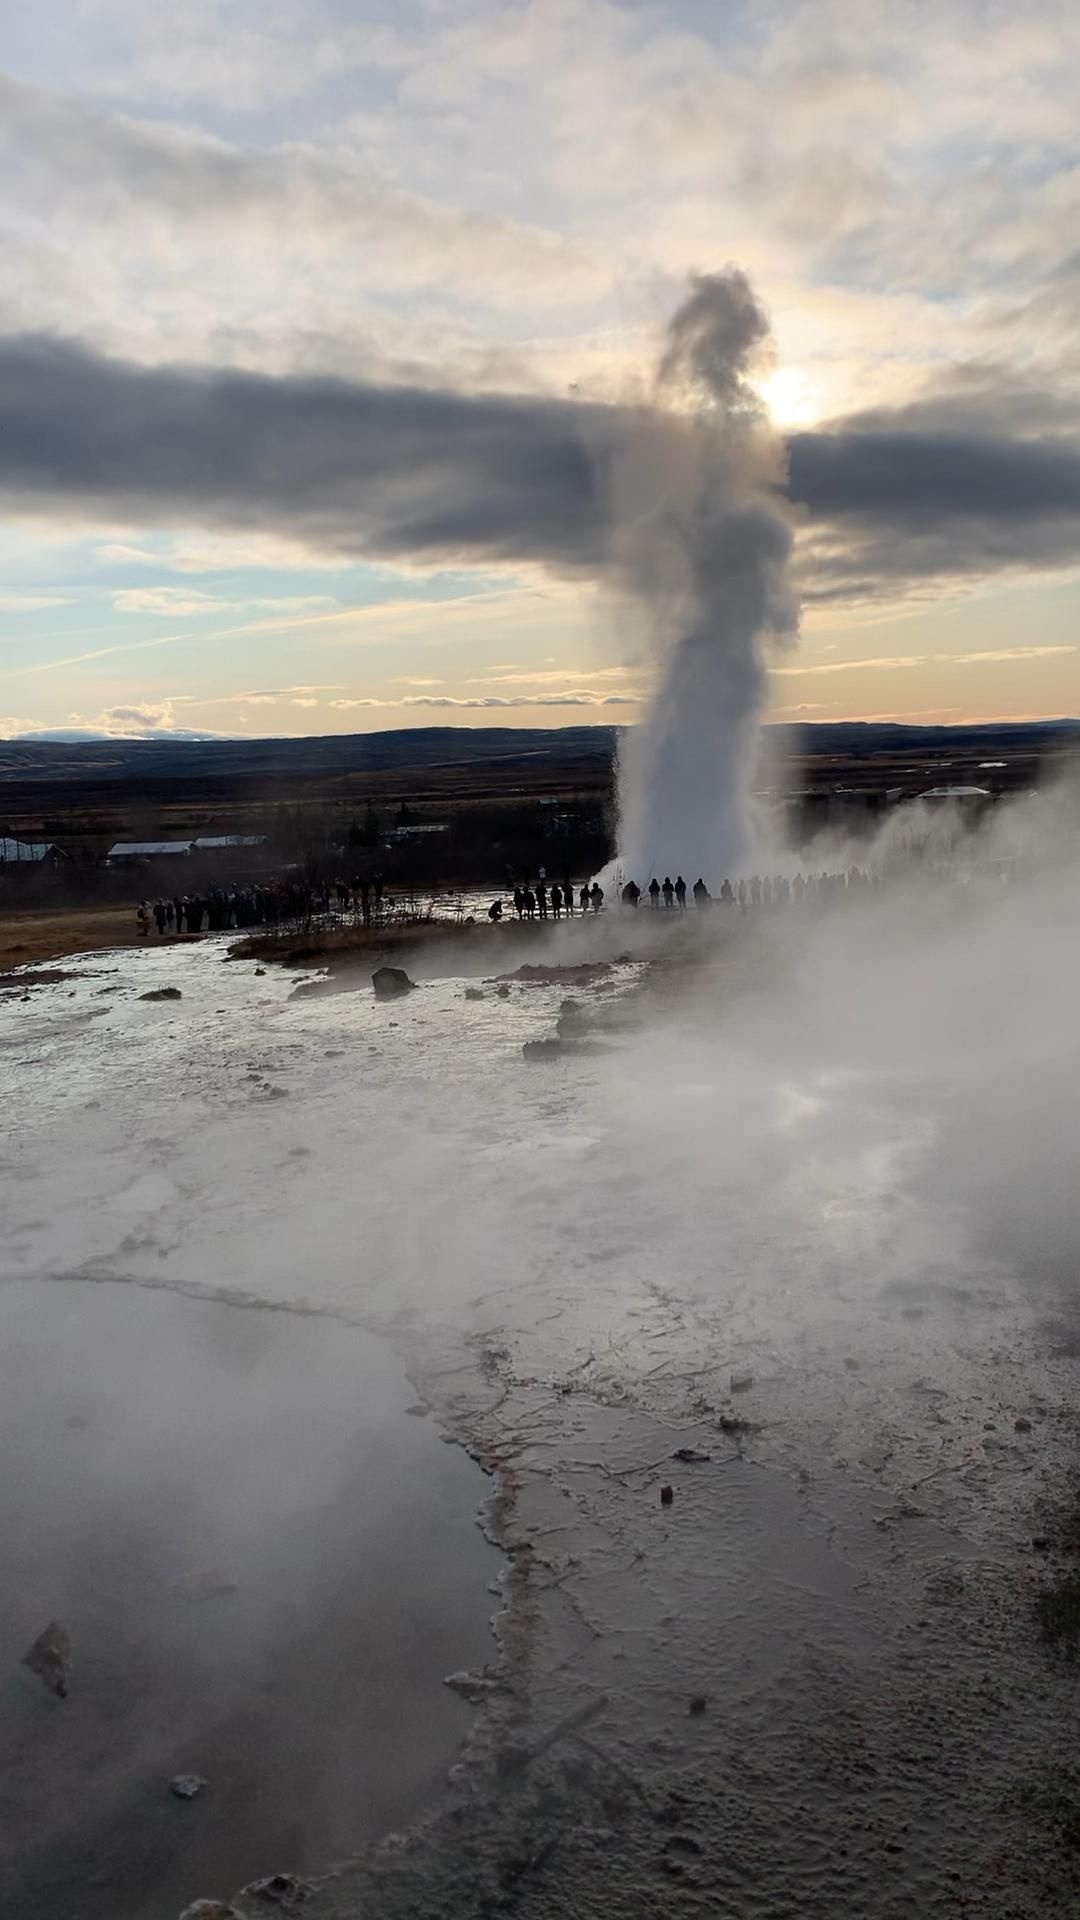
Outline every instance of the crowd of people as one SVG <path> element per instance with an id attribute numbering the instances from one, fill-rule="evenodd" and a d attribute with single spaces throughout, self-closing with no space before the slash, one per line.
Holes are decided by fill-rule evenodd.
<path id="1" fill-rule="evenodd" d="M 204 893 L 184 893 L 140 902 L 136 913 L 140 937 L 147 938 L 155 927 L 159 937 L 264 927 L 271 928 L 311 924 L 316 918 L 334 913 L 353 913 L 367 925 L 383 917 L 386 900 L 383 878 L 378 877 L 348 882 L 306 881 L 292 877 L 266 884 L 225 888 L 211 887 Z"/>
<path id="2" fill-rule="evenodd" d="M 513 889 L 513 906 L 518 920 L 546 920 L 549 916 L 555 920 L 573 917 L 576 908 L 583 914 L 600 911 L 604 903 L 604 892 L 597 881 L 583 883 L 577 892 L 569 874 L 564 875 L 562 882 L 548 882 L 543 870 L 534 887 L 529 876 L 525 876 L 523 884 Z M 502 918 L 502 904 L 500 899 L 489 910 L 489 918 L 496 920 Z"/>
<path id="3" fill-rule="evenodd" d="M 699 909 L 715 906 L 738 907 L 745 912 L 755 907 L 801 902 L 805 898 L 823 898 L 874 884 L 873 877 L 856 866 L 843 872 L 797 875 L 792 879 L 779 875 L 752 876 L 734 881 L 725 879 L 715 897 L 700 876 L 692 887 L 693 900 Z M 673 883 L 669 875 L 660 883 L 654 875 L 644 893 L 632 879 L 622 887 L 620 898 L 623 905 L 636 909 L 646 894 L 652 909 L 660 909 L 686 911 L 687 885 L 680 873 Z"/>
<path id="4" fill-rule="evenodd" d="M 179 893 L 141 901 L 136 912 L 140 938 L 162 937 L 259 928 L 286 930 L 309 926 L 328 917 L 351 918 L 365 926 L 381 924 L 394 908 L 380 875 L 370 879 L 305 881 L 294 876 L 264 884 Z M 696 908 L 754 909 L 829 897 L 839 892 L 875 884 L 874 877 L 855 867 L 845 872 L 787 876 L 753 876 L 733 881 L 725 879 L 715 897 L 700 876 L 688 893 Z M 555 920 L 602 911 L 606 893 L 596 879 L 576 885 L 568 872 L 553 882 L 542 872 L 535 881 L 528 874 L 512 890 L 513 911 L 520 922 Z M 688 888 L 681 873 L 674 879 L 652 877 L 644 891 L 631 879 L 620 887 L 620 905 L 635 911 L 645 900 L 653 910 L 683 913 L 687 910 Z M 496 924 L 504 918 L 504 900 L 499 896 L 488 906 L 488 919 Z"/>

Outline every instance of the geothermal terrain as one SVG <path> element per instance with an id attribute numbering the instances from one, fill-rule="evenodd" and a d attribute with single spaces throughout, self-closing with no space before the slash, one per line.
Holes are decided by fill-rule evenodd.
<path id="1" fill-rule="evenodd" d="M 253 1916 L 273 1907 L 240 1887 L 275 1871 L 300 1877 L 312 1917 L 719 1913 L 747 1920 L 1072 1915 L 1080 1898 L 1077 1636 L 1080 1632 L 1075 993 L 1080 906 L 1070 827 L 1051 800 L 992 856 L 758 915 L 602 915 L 536 936 L 536 976 L 495 983 L 491 943 L 426 944 L 409 962 L 417 990 L 379 1003 L 363 967 L 323 975 L 228 958 L 228 941 L 86 956 L 53 978 L 9 976 L 0 1009 L 5 1088 L 3 1358 L 4 1910 L 37 1920 L 172 1920 L 201 1896 Z M 70 1693 L 59 1701 L 18 1660 L 54 1616 L 72 1637 Z M 208 1782 L 189 1803 L 169 1790 L 187 1772 Z"/>

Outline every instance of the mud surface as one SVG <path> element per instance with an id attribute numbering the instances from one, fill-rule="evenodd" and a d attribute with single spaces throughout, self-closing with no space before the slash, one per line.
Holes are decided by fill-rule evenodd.
<path id="1" fill-rule="evenodd" d="M 0 1012 L 0 1045 L 32 1120 L 9 1150 L 9 1270 L 250 1299 L 383 1332 L 439 1421 L 494 1477 L 489 1526 L 509 1557 L 497 1622 L 503 1661 L 449 1792 L 415 1833 L 329 1876 L 306 1911 L 325 1917 L 725 1913 L 746 1920 L 933 1915 L 1071 1916 L 1080 1902 L 1076 1636 L 1045 1637 L 1046 1600 L 1078 1567 L 1075 1414 L 1079 1341 L 1067 1275 L 975 1207 L 962 1106 L 971 1096 L 945 1031 L 928 1070 L 902 1076 L 848 1020 L 756 1033 L 762 983 L 785 956 L 689 947 L 657 976 L 632 963 L 578 991 L 598 1046 L 530 1070 L 521 1047 L 554 1034 L 566 979 L 467 1000 L 463 980 L 438 979 L 391 1009 L 362 994 L 291 1000 L 292 984 L 202 950 L 125 958 L 124 993 Z M 686 981 L 710 1004 L 743 995 L 739 1027 L 711 1035 L 684 1007 Z M 599 957 L 576 931 L 550 957 L 557 968 Z M 135 992 L 172 983 L 184 991 L 176 1008 L 138 1006 Z"/>

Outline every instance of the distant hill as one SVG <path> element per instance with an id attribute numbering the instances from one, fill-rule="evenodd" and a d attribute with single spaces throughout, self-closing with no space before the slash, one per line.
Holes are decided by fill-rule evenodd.
<path id="1" fill-rule="evenodd" d="M 377 772 L 549 760 L 567 767 L 577 761 L 594 766 L 611 761 L 617 735 L 615 727 L 535 729 L 445 727 L 295 738 L 189 740 L 172 738 L 98 741 L 0 740 L 0 780 L 88 783 L 170 779 L 187 784 L 194 780 L 298 775 L 303 776 Z"/>
<path id="2" fill-rule="evenodd" d="M 203 779 L 216 780 L 331 776 L 475 767 L 489 770 L 530 764 L 539 771 L 546 762 L 570 778 L 576 768 L 594 774 L 610 767 L 620 729 L 608 725 L 541 729 L 444 727 L 296 738 L 194 740 L 177 738 L 94 741 L 0 740 L 0 782 L 81 785 L 173 781 L 186 785 Z M 1031 751 L 1080 739 L 1080 720 L 1065 720 L 955 727 L 906 726 L 890 723 L 826 723 L 769 727 L 768 734 L 798 755 L 857 758 L 906 752 L 940 754 L 953 745 L 964 752 Z"/>

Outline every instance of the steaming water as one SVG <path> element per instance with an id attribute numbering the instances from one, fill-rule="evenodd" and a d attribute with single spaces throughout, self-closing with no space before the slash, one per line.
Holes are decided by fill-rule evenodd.
<path id="1" fill-rule="evenodd" d="M 650 986 L 628 965 L 578 994 L 605 1023 L 593 1049 L 527 1067 L 520 1043 L 550 1032 L 565 986 L 465 1000 L 462 980 L 437 978 L 392 1007 L 363 992 L 292 997 L 293 980 L 224 962 L 212 945 L 80 962 L 78 980 L 0 1009 L 6 1078 L 22 1122 L 8 1149 L 8 1272 L 26 1281 L 115 1279 L 298 1307 L 381 1328 L 411 1360 L 442 1416 L 513 1479 L 501 1530 L 530 1596 L 506 1644 L 512 1681 L 534 1733 L 593 1701 L 588 1741 L 558 1742 L 530 1774 L 549 1795 L 481 1794 L 373 1888 L 357 1875 L 356 1911 L 476 1913 L 512 1860 L 539 1858 L 518 1900 L 522 1914 L 681 1912 L 688 1896 L 751 1914 L 835 1916 L 953 1913 L 960 1888 L 992 1888 L 988 1914 L 1072 1911 L 1051 1810 L 1071 1759 L 1075 1674 L 1049 1671 L 1031 1622 L 1038 1583 L 1061 1568 L 1073 1454 L 1076 1040 L 1067 1020 L 1078 948 L 1073 896 L 1053 889 L 1031 899 L 875 903 L 816 921 L 791 915 L 715 938 L 715 923 L 666 928 L 667 963 Z M 639 922 L 562 930 L 561 955 L 660 936 Z M 134 997 L 148 983 L 181 985 L 182 1002 L 150 1006 Z M 698 1465 L 671 1459 L 681 1444 L 711 1455 Z"/>

